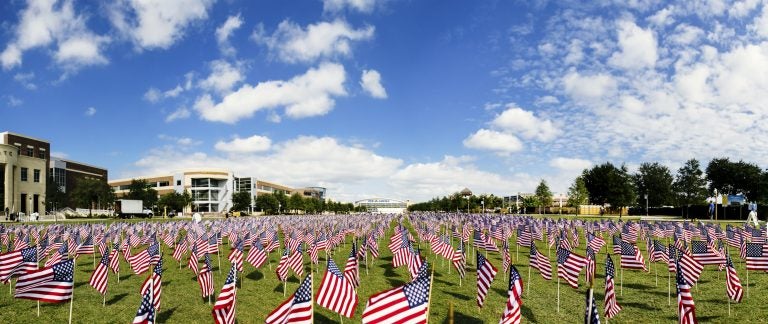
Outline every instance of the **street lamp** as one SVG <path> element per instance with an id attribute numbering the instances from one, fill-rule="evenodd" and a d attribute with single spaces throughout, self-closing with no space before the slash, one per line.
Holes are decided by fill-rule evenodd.
<path id="1" fill-rule="evenodd" d="M 279 201 L 278 206 L 278 214 L 280 214 L 281 204 Z"/>
<path id="2" fill-rule="evenodd" d="M 484 198 L 481 202 L 483 214 L 485 214 L 484 200 Z"/>
<path id="3" fill-rule="evenodd" d="M 644 197 L 646 201 L 646 216 L 648 216 L 649 212 L 648 207 L 649 209 L 648 204 L 648 194 L 647 191 L 644 195 Z"/>

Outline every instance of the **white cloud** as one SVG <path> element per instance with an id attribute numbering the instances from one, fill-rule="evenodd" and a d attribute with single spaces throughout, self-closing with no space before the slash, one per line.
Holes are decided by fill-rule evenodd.
<path id="1" fill-rule="evenodd" d="M 144 100 L 145 100 L 151 103 L 156 103 L 164 99 L 171 98 L 175 98 L 188 89 L 179 85 L 171 89 L 162 91 L 154 87 L 150 87 L 143 96 Z"/>
<path id="2" fill-rule="evenodd" d="M 554 168 L 565 171 L 571 171 L 580 172 L 585 169 L 590 168 L 593 164 L 591 161 L 577 158 L 572 158 L 558 157 L 550 160 L 549 165 Z"/>
<path id="3" fill-rule="evenodd" d="M 374 98 L 383 99 L 387 98 L 387 94 L 385 89 L 381 84 L 381 77 L 378 71 L 374 70 L 364 70 L 362 74 L 360 83 L 363 88 L 368 94 Z"/>
<path id="4" fill-rule="evenodd" d="M 511 103 L 504 112 L 494 118 L 490 125 L 510 133 L 515 134 L 527 139 L 533 139 L 546 142 L 554 139 L 561 133 L 551 120 L 541 118 L 537 117 L 531 112 L 518 107 Z"/>
<path id="5" fill-rule="evenodd" d="M 736 18 L 741 18 L 746 16 L 755 9 L 760 2 L 759 0 L 744 0 L 742 1 L 737 1 L 732 4 L 728 10 L 729 16 Z"/>
<path id="6" fill-rule="evenodd" d="M 548 96 L 543 96 L 536 99 L 535 104 L 535 105 L 539 106 L 546 105 L 555 105 L 560 104 L 560 102 L 558 98 L 553 96 L 547 95 Z"/>
<path id="7" fill-rule="evenodd" d="M 762 8 L 761 14 L 755 16 L 753 23 L 748 26 L 751 31 L 758 36 L 764 39 L 768 39 L 768 4 L 764 4 Z"/>
<path id="8" fill-rule="evenodd" d="M 95 115 L 97 111 L 95 107 L 88 107 L 85 112 L 85 116 L 90 117 L 94 116 Z"/>
<path id="9" fill-rule="evenodd" d="M 216 29 L 216 35 L 218 44 L 221 51 L 224 55 L 229 56 L 233 56 L 236 54 L 236 50 L 229 41 L 229 37 L 233 34 L 232 33 L 241 27 L 243 22 L 239 13 L 238 15 L 234 16 L 229 16 L 225 23 Z"/>
<path id="10" fill-rule="evenodd" d="M 191 116 L 191 112 L 185 107 L 180 107 L 174 111 L 165 118 L 165 122 L 170 122 L 181 119 L 186 119 L 190 117 Z"/>
<path id="11" fill-rule="evenodd" d="M 618 31 L 618 41 L 620 48 L 620 52 L 614 53 L 609 62 L 610 64 L 621 68 L 630 69 L 636 69 L 654 67 L 657 59 L 657 43 L 652 30 L 639 28 L 633 21 L 622 20 L 617 23 Z"/>
<path id="12" fill-rule="evenodd" d="M 177 137 L 171 136 L 164 134 L 158 134 L 158 138 L 164 141 L 168 141 L 173 143 L 179 147 L 186 149 L 190 147 L 195 146 L 202 144 L 202 141 L 197 140 L 187 137 Z"/>
<path id="13" fill-rule="evenodd" d="M 669 6 L 665 8 L 658 11 L 653 15 L 648 17 L 647 19 L 650 23 L 659 27 L 662 27 L 673 24 L 675 21 L 673 17 L 674 12 L 675 8 L 674 6 Z"/>
<path id="14" fill-rule="evenodd" d="M 206 19 L 210 8 L 216 0 L 119 0 L 108 8 L 110 21 L 116 29 L 133 41 L 137 49 L 167 49 L 184 36 L 185 30 L 195 22 Z"/>
<path id="15" fill-rule="evenodd" d="M 344 87 L 345 77 L 345 71 L 342 65 L 334 63 L 323 63 L 319 67 L 310 69 L 306 73 L 294 77 L 287 81 L 265 81 L 253 86 L 246 83 L 237 90 L 225 96 L 219 103 L 215 103 L 210 95 L 205 95 L 199 98 L 195 104 L 195 108 L 205 120 L 229 123 L 234 123 L 242 119 L 251 117 L 255 113 L 259 111 L 285 107 L 285 114 L 292 118 L 302 118 L 323 115 L 330 111 L 335 104 L 333 97 L 347 95 Z"/>
<path id="16" fill-rule="evenodd" d="M 355 41 L 370 40 L 374 34 L 374 26 L 369 26 L 359 29 L 353 29 L 349 24 L 342 20 L 336 20 L 332 22 L 320 22 L 316 24 L 311 24 L 304 28 L 289 20 L 284 20 L 278 26 L 277 30 L 271 35 L 267 35 L 262 26 L 256 29 L 252 36 L 255 41 L 266 46 L 274 57 L 282 61 L 291 63 L 302 62 L 312 62 L 318 59 L 350 56 L 352 52 L 351 43 Z"/>
<path id="17" fill-rule="evenodd" d="M 617 86 L 616 80 L 610 75 L 605 73 L 600 73 L 593 75 L 582 75 L 578 72 L 572 71 L 562 77 L 565 92 L 574 99 L 581 102 L 595 102 L 613 94 L 616 90 Z"/>
<path id="18" fill-rule="evenodd" d="M 376 4 L 376 0 L 323 0 L 323 7 L 325 11 L 335 12 L 340 11 L 347 7 L 363 13 L 368 13 L 372 12 Z"/>
<path id="19" fill-rule="evenodd" d="M 222 94 L 227 94 L 231 92 L 233 87 L 240 83 L 244 78 L 241 65 L 233 65 L 226 61 L 222 60 L 215 60 L 210 63 L 211 72 L 207 78 L 199 82 L 199 86 L 205 90 L 212 91 Z"/>
<path id="20" fill-rule="evenodd" d="M 501 155 L 505 155 L 522 150 L 523 146 L 522 142 L 517 137 L 513 135 L 492 130 L 486 129 L 481 129 L 468 137 L 463 142 L 464 146 L 469 148 L 494 151 Z"/>
<path id="21" fill-rule="evenodd" d="M 20 20 L 14 31 L 14 39 L 6 45 L 5 49 L 0 55 L 0 62 L 5 70 L 14 68 L 22 64 L 23 53 L 28 50 L 55 44 L 58 48 L 52 52 L 56 63 L 66 70 L 73 71 L 86 66 L 107 64 L 108 60 L 102 54 L 103 49 L 110 41 L 110 37 L 97 35 L 87 28 L 85 16 L 76 14 L 72 0 L 29 0 L 25 9 L 19 14 Z"/>
<path id="22" fill-rule="evenodd" d="M 29 73 L 18 73 L 14 75 L 14 80 L 19 83 L 27 89 L 30 90 L 34 90 L 38 88 L 34 82 L 33 84 L 33 80 L 35 77 L 34 71 Z"/>
<path id="23" fill-rule="evenodd" d="M 214 146 L 216 150 L 228 153 L 249 153 L 264 152 L 269 150 L 272 142 L 268 137 L 258 135 L 254 135 L 247 138 L 240 138 L 236 136 L 230 141 L 218 141 Z"/>
<path id="24" fill-rule="evenodd" d="M 7 95 L 9 96 L 6 96 L 7 102 L 7 106 L 12 107 L 17 107 L 22 105 L 23 104 L 23 100 L 11 95 Z"/>

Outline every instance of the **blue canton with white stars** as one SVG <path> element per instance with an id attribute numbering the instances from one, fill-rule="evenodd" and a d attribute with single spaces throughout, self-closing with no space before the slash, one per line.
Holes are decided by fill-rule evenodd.
<path id="1" fill-rule="evenodd" d="M 564 264 L 568 259 L 570 255 L 570 252 L 567 250 L 562 248 L 558 248 L 557 253 L 558 261 L 556 261 L 560 264 Z"/>
<path id="2" fill-rule="evenodd" d="M 607 255 L 606 262 L 606 278 L 610 277 L 611 278 L 615 277 L 615 269 L 614 264 L 610 256 L 611 255 Z"/>
<path id="3" fill-rule="evenodd" d="M 312 279 L 311 274 L 305 278 L 300 286 L 296 292 L 294 297 L 293 304 L 305 303 L 311 301 L 311 283 Z"/>
<path id="4" fill-rule="evenodd" d="M 406 298 L 408 302 L 409 307 L 412 308 L 416 307 L 428 302 L 428 297 L 430 286 L 430 278 L 427 276 L 420 276 L 415 280 L 403 286 L 403 291 Z"/>
<path id="5" fill-rule="evenodd" d="M 762 244 L 758 243 L 747 243 L 746 246 L 746 257 L 762 257 L 763 255 L 763 249 Z"/>
<path id="6" fill-rule="evenodd" d="M 61 282 L 73 282 L 74 261 L 68 260 L 58 263 L 53 266 L 54 281 Z"/>
<path id="7" fill-rule="evenodd" d="M 329 258 L 327 266 L 327 271 L 336 276 L 340 278 L 343 278 L 343 276 L 339 269 L 335 263 L 332 258 Z"/>

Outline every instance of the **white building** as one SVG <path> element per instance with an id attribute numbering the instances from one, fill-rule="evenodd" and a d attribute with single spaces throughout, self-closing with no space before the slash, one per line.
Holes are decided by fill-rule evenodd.
<path id="1" fill-rule="evenodd" d="M 355 207 L 361 206 L 366 208 L 368 212 L 375 213 L 400 214 L 404 213 L 407 209 L 408 205 L 408 201 L 403 201 L 394 199 L 382 198 L 371 198 L 357 201 L 354 204 Z"/>

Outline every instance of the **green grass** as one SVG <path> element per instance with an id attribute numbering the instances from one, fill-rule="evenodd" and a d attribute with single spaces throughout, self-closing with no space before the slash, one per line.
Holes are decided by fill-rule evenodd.
<path id="1" fill-rule="evenodd" d="M 430 323 L 448 323 L 449 304 L 453 305 L 455 323 L 497 323 L 506 303 L 507 274 L 499 273 L 490 290 L 482 310 L 476 306 L 476 280 L 475 263 L 471 248 L 467 256 L 469 260 L 467 275 L 461 287 L 454 268 L 448 274 L 448 262 L 434 256 L 423 243 L 421 252 L 435 268 L 430 309 Z M 128 323 L 133 319 L 140 302 L 139 287 L 148 275 L 134 276 L 125 260 L 121 262 L 120 282 L 110 273 L 106 307 L 102 305 L 102 296 L 87 284 L 93 269 L 93 260 L 91 255 L 78 258 L 75 285 L 73 323 Z M 519 254 L 511 244 L 512 261 L 523 277 L 527 289 L 524 294 L 522 312 L 524 322 L 553 323 L 574 323 L 584 321 L 585 293 L 583 271 L 578 291 L 560 280 L 560 311 L 557 313 L 557 284 L 554 251 L 550 257 L 555 274 L 552 281 L 546 281 L 534 270 L 529 278 L 527 248 L 520 248 Z M 618 303 L 624 308 L 610 323 L 670 323 L 677 320 L 674 276 L 671 287 L 671 304 L 668 304 L 666 264 L 653 264 L 650 273 L 623 270 L 623 294 L 620 293 L 620 276 L 621 270 L 617 269 L 616 286 Z M 732 304 L 729 318 L 725 289 L 724 272 L 718 272 L 716 266 L 707 266 L 697 286 L 693 291 L 698 318 L 703 323 L 748 322 L 765 322 L 767 313 L 765 292 L 768 285 L 768 276 L 765 272 L 750 272 L 750 291 L 741 304 Z M 156 320 L 161 323 L 212 323 L 211 306 L 200 297 L 199 287 L 191 271 L 186 268 L 186 257 L 181 270 L 165 246 L 161 308 Z M 284 300 L 282 283 L 277 280 L 274 269 L 279 256 L 276 251 L 270 254 L 271 270 L 267 263 L 260 269 L 255 269 L 246 262 L 244 276 L 238 291 L 237 304 L 237 322 L 242 323 L 263 323 L 267 314 Z M 392 269 L 391 254 L 386 247 L 391 230 L 380 242 L 380 258 L 369 263 L 368 270 L 361 264 L 361 286 L 358 291 L 359 303 L 353 319 L 344 319 L 348 323 L 359 323 L 366 301 L 372 294 L 404 284 L 410 279 L 406 267 Z M 67 323 L 70 304 L 42 304 L 37 318 L 37 302 L 11 298 L 5 286 L 6 293 L 0 287 L 0 309 L 4 323 Z M 598 258 L 595 296 L 603 321 L 604 275 L 605 248 Z M 220 290 L 230 266 L 226 251 L 221 254 L 221 273 L 217 268 L 217 259 L 213 255 L 215 293 Z M 339 322 L 339 316 L 315 304 L 315 323 Z M 332 255 L 337 264 L 342 268 L 351 247 L 346 243 Z M 746 274 L 743 261 L 738 258 L 736 250 L 731 250 L 738 273 L 746 290 Z M 315 294 L 324 272 L 324 254 L 320 256 L 321 270 L 315 275 L 314 290 Z M 290 276 L 286 295 L 292 294 L 298 286 L 300 279 Z M 501 271 L 501 255 L 492 252 L 488 258 Z M 538 247 L 542 253 L 548 253 L 545 243 L 539 242 Z M 584 254 L 584 240 L 582 236 L 579 254 Z M 308 255 L 305 259 L 306 272 L 310 269 Z M 611 256 L 618 267 L 618 257 Z M 645 253 L 645 244 L 641 243 L 640 247 Z"/>

